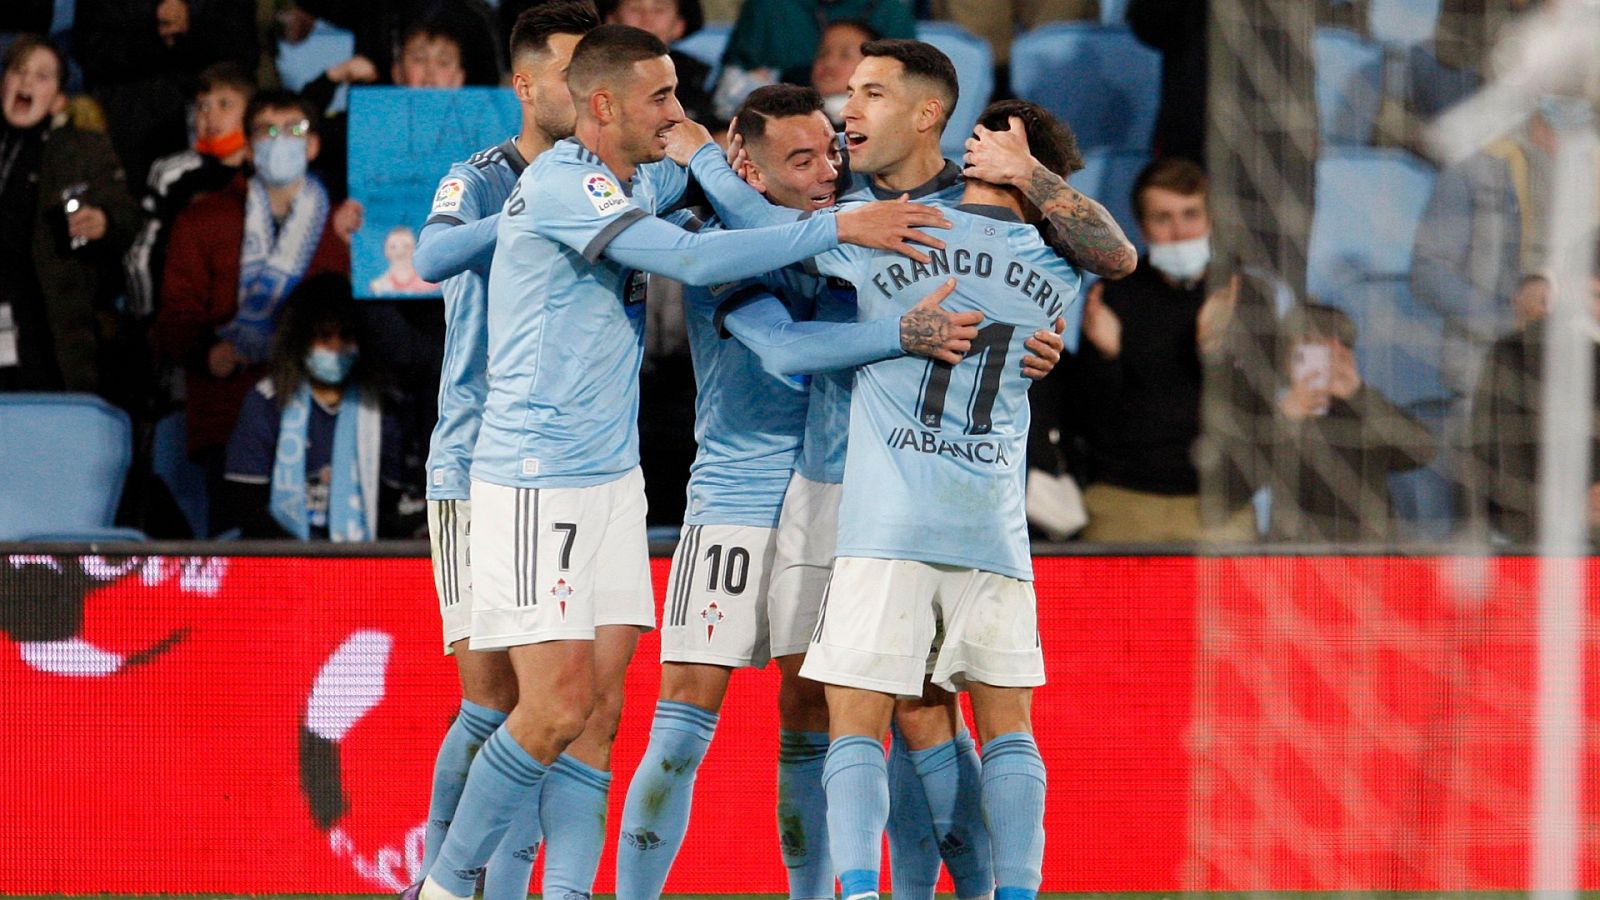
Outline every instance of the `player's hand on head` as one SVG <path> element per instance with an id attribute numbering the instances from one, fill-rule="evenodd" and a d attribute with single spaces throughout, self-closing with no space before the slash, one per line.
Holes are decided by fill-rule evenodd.
<path id="1" fill-rule="evenodd" d="M 726 156 L 731 169 L 742 178 L 747 178 L 750 162 L 749 156 L 744 143 L 743 136 L 732 133 L 732 126 L 730 127 L 729 137 L 726 146 Z"/>
<path id="2" fill-rule="evenodd" d="M 965 142 L 964 173 L 967 177 L 1002 186 L 1019 186 L 1027 181 L 1039 164 L 1032 155 L 1027 142 L 1025 126 L 1020 118 L 1013 116 L 1010 120 L 1010 131 L 992 131 L 980 125 L 974 127 L 974 136 Z"/>
<path id="3" fill-rule="evenodd" d="M 1058 317 L 1052 329 L 1039 329 L 1023 343 L 1029 353 L 1022 358 L 1023 376 L 1036 380 L 1040 380 L 1049 375 L 1059 362 L 1064 351 L 1064 344 L 1061 335 L 1065 327 L 1065 320 Z"/>
<path id="4" fill-rule="evenodd" d="M 901 346 L 909 354 L 920 356 L 954 365 L 964 358 L 978 334 L 977 325 L 984 319 L 979 311 L 948 312 L 942 308 L 942 302 L 953 292 L 957 280 L 950 278 L 901 317 L 900 324 Z"/>
<path id="5" fill-rule="evenodd" d="M 836 216 L 840 242 L 896 252 L 926 264 L 929 258 L 914 247 L 914 243 L 942 250 L 945 245 L 942 240 L 918 229 L 923 227 L 948 228 L 952 225 L 938 209 L 910 202 L 906 194 L 897 199 L 873 202 L 843 210 Z"/>
<path id="6" fill-rule="evenodd" d="M 701 147 L 714 142 L 710 132 L 703 126 L 689 118 L 685 117 L 672 128 L 668 135 L 667 156 L 676 163 L 686 167 L 692 157 Z"/>

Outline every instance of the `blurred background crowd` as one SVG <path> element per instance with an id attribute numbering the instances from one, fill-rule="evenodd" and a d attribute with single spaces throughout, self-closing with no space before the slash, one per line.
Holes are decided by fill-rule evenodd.
<path id="1" fill-rule="evenodd" d="M 1422 129 L 1494 75 L 1496 41 L 1541 5 L 1537 0 L 1232 0 L 1261 8 L 1218 35 L 1208 0 L 601 0 L 603 17 L 649 30 L 673 46 L 684 109 L 716 132 L 751 89 L 779 80 L 816 86 L 836 117 L 863 40 L 920 37 L 945 50 L 959 68 L 963 95 L 944 145 L 957 158 L 976 112 L 990 99 L 1017 95 L 1046 104 L 1075 129 L 1089 165 L 1072 183 L 1110 208 L 1144 255 L 1134 276 L 1086 288 L 1077 346 L 1033 395 L 1030 508 L 1039 537 L 1120 543 L 1262 540 L 1320 543 L 1438 541 L 1466 534 L 1515 544 L 1533 537 L 1543 333 L 1551 292 L 1556 143 L 1593 130 L 1593 95 L 1545 93 L 1517 129 L 1462 160 L 1430 159 Z M 362 206 L 348 197 L 345 111 L 351 86 L 457 89 L 506 79 L 505 38 L 525 0 L 10 0 L 0 10 L 0 256 L 0 394 L 93 393 L 128 416 L 127 466 L 114 523 L 152 537 L 406 538 L 423 534 L 422 465 L 434 419 L 444 333 L 441 301 L 351 298 L 427 287 L 409 264 L 409 233 L 386 237 L 389 271 L 359 292 L 350 287 L 351 236 L 364 226 Z M 693 375 L 679 309 L 651 305 L 640 424 L 652 523 L 675 535 L 693 450 Z M 284 408 L 305 402 L 311 519 L 290 528 L 268 513 Z M 1252 42 L 1238 57 L 1273 61 L 1269 89 L 1238 90 L 1217 55 L 1218 38 Z M 382 487 L 356 525 L 339 521 L 345 480 L 376 477 Z M 1600 468 L 1590 480 L 1590 524 L 1600 527 Z M 345 421 L 381 449 L 345 447 Z M 45 406 L 0 406 L 12 426 Z M 1582 288 L 1600 307 L 1600 276 Z"/>

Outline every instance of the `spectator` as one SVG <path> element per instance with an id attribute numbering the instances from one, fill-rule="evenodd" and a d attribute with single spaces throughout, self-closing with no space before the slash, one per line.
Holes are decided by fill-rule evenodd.
<path id="1" fill-rule="evenodd" d="M 1389 539 L 1392 521 L 1388 475 L 1426 465 L 1435 452 L 1429 431 L 1360 379 L 1354 355 L 1355 328 L 1348 316 L 1336 308 L 1310 303 L 1289 313 L 1283 328 L 1285 343 L 1281 370 L 1288 384 L 1277 402 L 1276 426 L 1268 452 L 1272 506 L 1269 539 L 1280 541 L 1321 542 L 1382 542 Z"/>
<path id="2" fill-rule="evenodd" d="M 601 0 L 598 11 L 605 23 L 629 25 L 652 33 L 670 47 L 676 42 L 700 30 L 704 22 L 699 0 Z M 707 126 L 715 134 L 726 120 L 719 120 L 714 111 L 708 85 L 712 69 L 696 57 L 674 49 L 670 53 L 678 78 L 677 96 L 688 117 Z"/>
<path id="3" fill-rule="evenodd" d="M 0 254 L 0 389 L 95 391 L 116 386 L 112 378 L 101 379 L 100 354 L 114 334 L 112 303 L 118 286 L 105 276 L 131 239 L 139 219 L 115 153 L 105 135 L 80 131 L 65 121 L 64 60 L 59 51 L 41 38 L 25 34 L 12 43 L 4 55 L 4 72 L 0 86 Z"/>
<path id="4" fill-rule="evenodd" d="M 233 63 L 223 62 L 209 67 L 201 73 L 194 103 L 194 143 L 189 149 L 158 159 L 149 170 L 142 206 L 148 220 L 124 258 L 129 308 L 137 316 L 153 314 L 172 223 L 196 196 L 223 188 L 239 174 L 249 153 L 244 128 L 245 112 L 256 88 L 246 72 Z"/>
<path id="5" fill-rule="evenodd" d="M 781 81 L 805 83 L 824 28 L 828 22 L 850 19 L 866 22 L 872 30 L 886 38 L 915 39 L 916 28 L 910 5 L 904 0 L 765 0 L 743 4 L 722 61 L 723 67 L 715 94 L 716 108 L 721 119 L 728 120 L 750 92 L 760 86 Z"/>
<path id="6" fill-rule="evenodd" d="M 824 30 L 811 66 L 809 83 L 823 97 L 825 113 L 836 127 L 843 127 L 842 111 L 848 96 L 847 92 L 849 79 L 864 56 L 860 48 L 864 43 L 880 39 L 879 35 L 863 22 L 856 20 L 838 20 L 828 24 Z"/>
<path id="7" fill-rule="evenodd" d="M 342 542 L 412 535 L 399 511 L 405 475 L 401 461 L 399 428 L 394 417 L 386 412 L 371 364 L 362 354 L 361 318 L 345 277 L 326 273 L 303 281 L 287 300 L 282 329 L 276 339 L 270 375 L 261 379 L 246 396 L 227 446 L 226 477 L 230 502 L 246 538 L 288 538 Z"/>
<path id="8" fill-rule="evenodd" d="M 1149 165 L 1136 180 L 1132 202 L 1150 249 L 1133 274 L 1117 282 L 1098 281 L 1089 289 L 1082 326 L 1083 342 L 1062 368 L 1069 429 L 1077 432 L 1086 446 L 1089 484 L 1083 498 L 1090 517 L 1083 539 L 1110 542 L 1187 542 L 1210 536 L 1244 540 L 1254 536 L 1247 509 L 1229 507 L 1227 521 L 1203 530 L 1199 477 L 1191 452 L 1200 434 L 1202 345 L 1211 350 L 1228 309 L 1228 291 L 1207 292 L 1211 227 L 1205 175 L 1194 162 L 1168 158 Z"/>
<path id="9" fill-rule="evenodd" d="M 933 18 L 952 22 L 988 42 L 993 52 L 997 70 L 1003 73 L 1008 69 L 1010 45 L 1014 34 L 1019 30 L 1030 30 L 1048 22 L 1064 20 L 1098 20 L 1100 15 L 1100 0 L 932 0 Z"/>
<path id="10" fill-rule="evenodd" d="M 1468 483 L 1474 500 L 1474 513 L 1485 515 L 1493 534 L 1516 543 L 1527 544 L 1537 539 L 1539 451 L 1542 429 L 1545 322 L 1551 283 L 1542 276 L 1531 276 L 1522 283 L 1513 302 L 1518 328 L 1493 344 L 1472 401 L 1470 433 L 1474 464 Z M 1591 432 L 1589 492 L 1586 499 L 1591 542 L 1600 542 L 1600 433 Z M 1600 314 L 1600 273 L 1590 279 L 1591 310 Z M 1600 397 L 1591 392 L 1588 406 L 1600 422 Z M 1600 371 L 1600 344 L 1595 345 L 1596 371 Z"/>
<path id="11" fill-rule="evenodd" d="M 466 71 L 463 64 L 463 42 L 455 31 L 442 23 L 424 21 L 412 24 L 401 36 L 400 51 L 394 62 L 391 77 L 394 84 L 401 87 L 455 89 L 463 86 L 466 81 Z"/>
<path id="12" fill-rule="evenodd" d="M 111 138 L 127 170 L 142 176 L 157 158 L 180 151 L 188 144 L 186 114 L 197 73 L 215 62 L 230 61 L 249 71 L 257 61 L 254 2 L 247 0 L 78 0 L 73 45 L 92 95 L 107 112 Z"/>
<path id="13" fill-rule="evenodd" d="M 189 455 L 206 468 L 213 498 L 221 496 L 223 449 L 246 393 L 265 373 L 281 304 L 296 284 L 320 272 L 349 276 L 349 240 L 360 218 L 347 206 L 333 208 L 325 189 L 306 169 L 320 149 L 314 111 L 298 97 L 281 92 L 263 92 L 254 99 L 247 114 L 253 175 L 237 177 L 223 189 L 198 199 L 174 221 L 156 323 L 157 343 L 167 358 L 186 372 L 188 445 Z M 225 518 L 212 522 L 213 535 L 233 526 Z M 214 514 L 225 507 L 213 504 Z"/>
<path id="14" fill-rule="evenodd" d="M 295 0 L 302 11 L 354 33 L 356 55 L 365 61 L 358 74 L 365 75 L 369 66 L 375 80 L 392 76 L 398 51 L 404 48 L 413 27 L 422 22 L 437 30 L 450 31 L 459 43 L 466 84 L 495 85 L 501 82 L 506 67 L 495 12 L 480 0 Z M 354 78 L 350 80 L 360 84 L 369 79 Z"/>

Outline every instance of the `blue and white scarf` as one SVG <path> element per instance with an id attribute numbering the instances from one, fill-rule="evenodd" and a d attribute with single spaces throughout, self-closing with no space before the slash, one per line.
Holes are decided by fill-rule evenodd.
<path id="1" fill-rule="evenodd" d="M 336 414 L 328 502 L 328 528 L 330 540 L 338 543 L 374 540 L 377 514 L 381 412 L 376 398 L 368 392 L 349 389 Z M 306 481 L 306 459 L 313 400 L 309 385 L 303 382 L 282 411 L 271 482 L 270 514 L 290 534 L 301 540 L 310 540 L 310 501 Z"/>
<path id="2" fill-rule="evenodd" d="M 218 335 L 233 344 L 249 364 L 261 363 L 269 359 L 278 313 L 283 301 L 304 276 L 320 242 L 331 205 L 326 191 L 317 179 L 308 175 L 303 181 L 280 228 L 275 231 L 267 188 L 258 178 L 248 179 L 244 235 L 241 251 L 238 308 L 235 318 L 218 329 Z"/>

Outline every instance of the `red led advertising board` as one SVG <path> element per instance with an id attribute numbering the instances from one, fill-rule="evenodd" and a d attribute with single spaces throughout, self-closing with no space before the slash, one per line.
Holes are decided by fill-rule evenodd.
<path id="1" fill-rule="evenodd" d="M 1317 557 L 1079 557 L 1036 560 L 1041 632 L 1050 683 L 1035 694 L 1035 727 L 1049 773 L 1045 891 L 1506 888 L 1527 882 L 1537 561 L 1485 560 L 1471 579 L 1457 560 Z M 425 559 L 9 556 L 0 571 L 0 729 L 6 735 L 0 786 L 0 893 L 378 893 L 400 889 L 416 876 L 433 757 L 458 701 L 451 662 L 442 655 L 431 577 Z M 668 893 L 783 893 L 775 824 L 776 670 L 738 673 L 696 786 L 695 812 Z M 627 778 L 644 750 L 658 682 L 654 635 L 640 643 L 616 750 L 611 822 L 618 822 Z M 1599 887 L 1595 723 L 1600 687 L 1588 668 L 1580 872 L 1587 887 Z M 608 847 L 596 891 L 611 892 L 614 857 Z M 335 738 L 332 749 L 304 739 L 309 725 Z M 665 586 L 666 560 L 655 560 L 655 585 Z"/>

